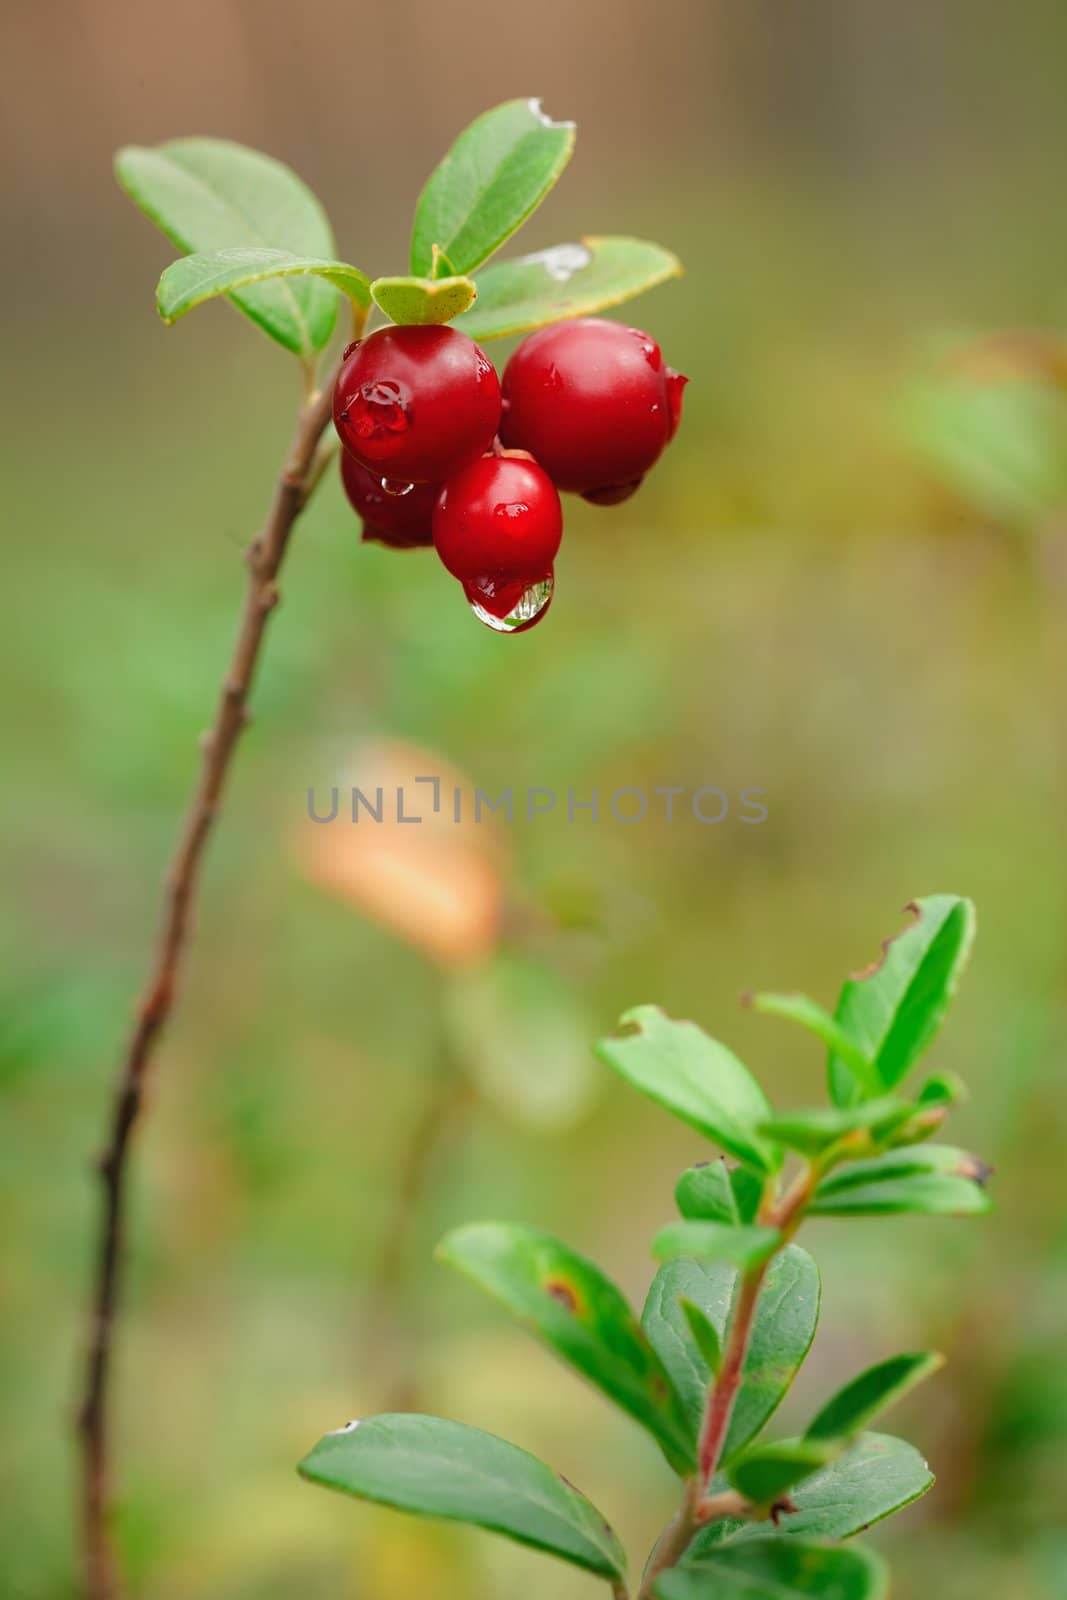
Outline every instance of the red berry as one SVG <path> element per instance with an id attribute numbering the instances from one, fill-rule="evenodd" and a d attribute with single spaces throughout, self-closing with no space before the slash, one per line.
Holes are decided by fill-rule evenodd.
<path id="1" fill-rule="evenodd" d="M 448 478 L 433 511 L 433 540 L 445 568 L 462 582 L 522 579 L 527 586 L 548 574 L 560 544 L 562 533 L 562 513 L 558 494 L 548 475 L 526 454 L 487 455 Z"/>
<path id="2" fill-rule="evenodd" d="M 383 328 L 352 347 L 340 369 L 334 396 L 334 422 L 343 444 L 363 466 L 381 478 L 419 484 L 440 483 L 449 473 L 478 456 L 488 447 L 500 425 L 500 387 L 494 367 L 478 346 L 463 333 L 445 326 L 393 326 Z"/>
<path id="3" fill-rule="evenodd" d="M 433 545 L 431 522 L 433 507 L 440 490 L 440 485 L 411 485 L 404 494 L 387 493 L 377 476 L 367 470 L 348 451 L 341 451 L 341 476 L 347 498 L 363 522 L 362 539 L 379 542 L 397 549 Z"/>
<path id="4" fill-rule="evenodd" d="M 505 443 L 531 451 L 560 489 L 578 492 L 596 503 L 611 505 L 632 494 L 678 428 L 686 379 L 664 364 L 659 346 L 647 333 L 602 319 L 586 318 L 550 325 L 526 337 L 510 359 L 503 377 L 504 413 L 501 434 Z"/>

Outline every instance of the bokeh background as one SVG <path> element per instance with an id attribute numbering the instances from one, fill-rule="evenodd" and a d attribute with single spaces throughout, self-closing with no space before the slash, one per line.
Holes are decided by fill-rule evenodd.
<path id="1" fill-rule="evenodd" d="M 689 272 L 632 309 L 691 378 L 683 432 L 638 497 L 614 512 L 572 503 L 552 616 L 518 640 L 478 627 L 432 556 L 363 548 L 332 478 L 300 527 L 207 879 L 179 1015 L 165 1043 L 139 1145 L 116 1388 L 121 1542 L 135 1595 L 146 1599 L 590 1594 L 593 1581 L 488 1537 L 430 1527 L 310 1489 L 292 1467 L 323 1430 L 403 1396 L 539 1450 L 602 1505 L 639 1561 L 674 1501 L 657 1449 L 430 1257 L 449 1224 L 488 1214 L 542 1223 L 601 1261 L 638 1301 L 652 1273 L 647 1240 L 699 1143 L 595 1067 L 586 1045 L 628 1005 L 653 999 L 727 1038 L 787 1105 L 821 1093 L 821 1061 L 805 1037 L 737 1007 L 745 986 L 804 987 L 829 1004 L 845 971 L 869 961 L 913 894 L 964 891 L 980 908 L 978 951 L 935 1059 L 972 1085 L 952 1136 L 996 1165 L 997 1213 L 986 1222 L 826 1223 L 811 1230 L 825 1274 L 824 1326 L 782 1418 L 802 1415 L 845 1374 L 896 1349 L 940 1345 L 948 1370 L 894 1425 L 918 1438 L 940 1477 L 936 1492 L 875 1536 L 894 1561 L 898 1598 L 1049 1600 L 1066 1592 L 1067 1238 L 1062 1200 L 1067 926 L 1064 586 L 1054 502 L 995 515 L 917 445 L 900 400 L 945 341 L 1006 327 L 1062 327 L 1066 298 L 1067 11 L 1053 2 L 658 0 L 283 5 L 253 0 L 42 0 L 7 8 L 3 57 L 5 601 L 0 1174 L 3 1256 L 0 1590 L 21 1600 L 75 1593 L 71 1430 L 96 1202 L 89 1172 L 131 1003 L 146 967 L 165 861 L 235 622 L 243 546 L 261 516 L 298 396 L 294 363 L 222 304 L 164 331 L 151 292 L 170 250 L 120 194 L 109 173 L 113 148 L 195 131 L 240 139 L 289 161 L 326 201 L 342 253 L 374 272 L 401 270 L 416 188 L 459 128 L 489 103 L 527 93 L 581 126 L 576 158 L 522 240 L 531 249 L 587 231 L 646 234 L 677 249 Z M 419 933 L 437 866 L 409 874 L 392 932 L 367 873 L 307 857 L 305 799 L 367 759 L 367 743 L 408 741 L 489 788 L 762 787 L 765 825 L 518 819 L 493 846 L 508 889 L 503 952 L 472 973 Z M 1010 436 L 1008 472 L 1051 445 Z M 994 420 L 977 457 L 1009 436 Z M 1045 420 L 1061 394 L 1046 371 Z"/>

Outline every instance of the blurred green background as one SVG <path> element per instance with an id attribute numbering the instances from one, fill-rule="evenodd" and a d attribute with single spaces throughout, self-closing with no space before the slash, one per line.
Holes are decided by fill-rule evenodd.
<path id="1" fill-rule="evenodd" d="M 181 1004 L 137 1143 L 128 1282 L 116 1371 L 119 1531 L 134 1594 L 148 1600 L 593 1593 L 593 1581 L 488 1537 L 441 1530 L 323 1494 L 296 1480 L 294 1462 L 329 1427 L 382 1406 L 400 1385 L 421 1403 L 542 1452 L 612 1517 L 636 1561 L 674 1508 L 657 1448 L 495 1313 L 429 1253 L 452 1223 L 482 1214 L 553 1228 L 610 1269 L 636 1300 L 652 1275 L 648 1239 L 699 1142 L 591 1066 L 567 1116 L 531 1120 L 523 1106 L 625 1006 L 652 999 L 727 1039 L 784 1105 L 821 1093 L 814 1047 L 737 1006 L 745 986 L 806 988 L 828 1004 L 846 970 L 865 964 L 913 894 L 963 891 L 977 900 L 981 933 L 971 971 L 934 1058 L 974 1091 L 953 1138 L 998 1166 L 996 1215 L 983 1221 L 813 1224 L 825 1281 L 823 1327 L 782 1419 L 895 1348 L 945 1348 L 951 1362 L 896 1429 L 912 1432 L 940 1475 L 936 1492 L 877 1536 L 895 1567 L 897 1600 L 1050 1600 L 1067 1592 L 1067 594 L 1053 516 L 1002 524 L 939 480 L 899 426 L 899 397 L 943 334 L 1058 325 L 1067 299 L 1067 10 L 1043 0 L 542 0 L 538 6 L 47 0 L 9 9 L 1 110 L 7 587 L 4 687 L 0 1590 L 21 1600 L 73 1594 L 74 1406 L 96 1205 L 91 1157 L 134 995 L 146 971 L 163 869 L 232 634 L 250 536 L 288 436 L 298 388 L 294 364 L 224 305 L 170 331 L 156 322 L 151 291 L 170 250 L 120 194 L 109 175 L 119 144 L 209 132 L 287 159 L 323 196 L 344 254 L 374 272 L 401 270 L 416 189 L 454 134 L 483 107 L 518 93 L 581 125 L 576 158 L 521 248 L 631 231 L 662 240 L 689 273 L 631 315 L 692 379 L 676 444 L 638 497 L 611 512 L 571 502 L 551 616 L 520 640 L 480 629 L 432 556 L 362 548 L 333 478 L 300 524 L 263 673 L 212 852 Z M 508 832 L 511 957 L 563 998 L 551 1025 L 526 987 L 485 1018 L 478 1048 L 507 1063 L 491 1098 L 469 1094 L 415 1161 L 422 1201 L 404 1241 L 403 1308 L 383 1306 L 383 1237 L 397 1231 L 397 1187 L 425 1103 L 470 1012 L 455 978 L 353 904 L 311 882 L 293 845 L 311 783 L 324 792 L 362 739 L 411 739 L 495 792 L 503 786 L 765 789 L 769 817 L 759 826 L 519 818 Z"/>

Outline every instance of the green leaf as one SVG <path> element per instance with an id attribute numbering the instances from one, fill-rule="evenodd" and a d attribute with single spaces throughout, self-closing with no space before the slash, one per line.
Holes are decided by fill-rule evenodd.
<path id="1" fill-rule="evenodd" d="M 850 1437 L 860 1432 L 880 1414 L 944 1365 L 944 1358 L 938 1351 L 897 1355 L 867 1369 L 842 1388 L 818 1413 L 807 1429 L 805 1437 L 809 1439 L 838 1439 Z"/>
<path id="2" fill-rule="evenodd" d="M 371 293 L 377 305 L 394 324 L 436 325 L 450 322 L 473 304 L 478 293 L 472 279 L 460 276 L 433 279 L 426 277 L 398 276 L 377 278 L 371 285 Z"/>
<path id="3" fill-rule="evenodd" d="M 726 1480 L 740 1494 L 757 1506 L 772 1506 L 793 1487 L 840 1455 L 844 1447 L 838 1439 L 805 1438 L 753 1444 L 727 1465 Z"/>
<path id="4" fill-rule="evenodd" d="M 675 1200 L 681 1214 L 691 1220 L 716 1221 L 731 1224 L 741 1221 L 735 1192 L 724 1157 L 712 1161 L 699 1163 L 683 1172 L 675 1186 Z"/>
<path id="5" fill-rule="evenodd" d="M 481 115 L 463 131 L 429 179 L 417 203 L 411 245 L 411 270 L 416 275 L 430 275 L 436 264 L 434 246 L 455 274 L 469 274 L 495 252 L 539 205 L 556 182 L 573 151 L 576 134 L 573 122 L 554 123 L 543 114 L 539 100 L 516 99 L 502 104 Z"/>
<path id="6" fill-rule="evenodd" d="M 816 1157 L 849 1136 L 866 1133 L 877 1142 L 885 1138 L 916 1115 L 914 1104 L 893 1097 L 883 1096 L 849 1108 L 825 1107 L 779 1114 L 762 1123 L 759 1130 L 765 1137 L 808 1156 Z"/>
<path id="7" fill-rule="evenodd" d="M 656 1579 L 655 1594 L 662 1600 L 813 1600 L 881 1600 L 888 1594 L 888 1576 L 884 1563 L 869 1552 L 854 1548 L 847 1549 L 796 1540 L 782 1540 L 766 1533 L 745 1543 L 729 1543 L 716 1547 L 701 1559 L 670 1569 Z"/>
<path id="8" fill-rule="evenodd" d="M 115 163 L 118 181 L 129 196 L 183 254 L 240 247 L 281 249 L 300 257 L 328 261 L 335 255 L 334 237 L 324 210 L 312 192 L 284 165 L 256 151 L 221 139 L 192 138 L 173 140 L 153 148 L 127 147 L 118 152 Z M 255 282 L 232 292 L 231 301 L 285 348 L 308 359 L 327 344 L 336 321 L 337 297 L 328 285 L 312 275 Z"/>
<path id="9" fill-rule="evenodd" d="M 789 1388 L 810 1347 L 818 1319 L 820 1288 L 818 1269 L 812 1257 L 800 1247 L 791 1244 L 770 1262 L 757 1307 L 743 1371 L 743 1379 L 733 1410 L 723 1454 L 727 1461 L 763 1428 Z M 680 1301 L 687 1300 L 700 1309 L 723 1343 L 739 1276 L 735 1269 L 722 1265 L 679 1260 L 661 1266 L 649 1291 L 641 1322 L 683 1404 L 695 1450 L 712 1372 L 696 1341 Z"/>
<path id="10" fill-rule="evenodd" d="M 980 1214 L 990 1209 L 990 1201 L 983 1187 L 992 1170 L 967 1151 L 935 1143 L 900 1147 L 877 1157 L 852 1163 L 821 1180 L 807 1209 L 810 1215 L 868 1215 L 906 1213 L 941 1215 Z"/>
<path id="11" fill-rule="evenodd" d="M 409 1413 L 374 1416 L 325 1435 L 297 1468 L 308 1480 L 364 1499 L 421 1514 L 475 1525 L 544 1551 L 606 1578 L 621 1578 L 625 1572 L 625 1556 L 615 1535 L 595 1506 L 540 1460 L 506 1441 L 462 1423 Z"/>
<path id="12" fill-rule="evenodd" d="M 760 992 L 744 996 L 744 1003 L 758 1013 L 777 1016 L 797 1023 L 822 1041 L 844 1062 L 857 1080 L 872 1093 L 880 1093 L 880 1082 L 870 1059 L 840 1023 L 815 1001 L 801 993 L 782 993 Z"/>
<path id="13" fill-rule="evenodd" d="M 692 1469 L 694 1445 L 685 1411 L 656 1353 L 622 1294 L 594 1265 L 546 1233 L 522 1225 L 488 1222 L 463 1226 L 444 1237 L 436 1252 L 438 1258 L 459 1269 L 482 1287 L 655 1437 L 673 1468 L 682 1474 Z"/>
<path id="14" fill-rule="evenodd" d="M 653 1253 L 660 1261 L 682 1257 L 700 1261 L 720 1261 L 745 1269 L 763 1264 L 778 1246 L 781 1236 L 778 1230 L 753 1226 L 683 1220 L 668 1224 L 657 1233 L 652 1244 Z"/>
<path id="15" fill-rule="evenodd" d="M 791 1497 L 796 1510 L 779 1520 L 777 1536 L 845 1539 L 861 1532 L 920 1498 L 931 1488 L 935 1480 L 922 1456 L 911 1444 L 892 1436 L 864 1433 L 843 1456 L 804 1481 Z M 687 1559 L 698 1558 L 727 1539 L 733 1544 L 766 1535 L 766 1524 L 731 1521 L 707 1525 L 695 1538 L 687 1553 Z"/>
<path id="16" fill-rule="evenodd" d="M 268 280 L 311 275 L 324 279 L 348 298 L 362 316 L 370 309 L 370 280 L 358 269 L 345 263 L 295 256 L 284 250 L 238 247 L 198 253 L 180 258 L 164 271 L 157 287 L 157 310 L 168 326 L 208 299 Z"/>
<path id="17" fill-rule="evenodd" d="M 602 1039 L 596 1046 L 598 1056 L 646 1095 L 714 1141 L 741 1162 L 763 1172 L 774 1172 L 780 1164 L 779 1153 L 757 1134 L 758 1125 L 771 1115 L 771 1108 L 755 1079 L 730 1051 L 691 1022 L 670 1020 L 660 1008 L 645 1004 L 623 1014 L 619 1024 L 628 1031 Z"/>
<path id="18" fill-rule="evenodd" d="M 836 1020 L 874 1064 L 881 1091 L 895 1089 L 933 1038 L 943 1021 L 971 947 L 976 927 L 972 902 L 957 896 L 939 894 L 913 902 L 908 909 L 916 919 L 899 934 L 884 943 L 882 958 L 867 971 L 845 981 L 835 1013 Z M 831 1050 L 828 1066 L 831 1099 L 837 1106 L 847 1106 L 869 1096 L 844 1058 Z"/>
<path id="19" fill-rule="evenodd" d="M 494 264 L 478 277 L 478 303 L 458 321 L 458 326 L 471 337 L 480 341 L 523 333 L 552 322 L 595 313 L 624 302 L 681 273 L 681 264 L 672 253 L 653 243 L 621 236 L 589 236 L 511 261 Z"/>
<path id="20" fill-rule="evenodd" d="M 719 1337 L 715 1326 L 700 1307 L 694 1302 L 682 1296 L 679 1303 L 694 1343 L 712 1375 L 717 1378 L 721 1368 L 722 1352 Z"/>

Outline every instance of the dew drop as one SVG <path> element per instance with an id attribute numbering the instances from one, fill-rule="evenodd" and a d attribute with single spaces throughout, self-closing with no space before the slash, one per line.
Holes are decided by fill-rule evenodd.
<path id="1" fill-rule="evenodd" d="M 412 493 L 415 487 L 414 483 L 401 480 L 382 478 L 380 482 L 382 491 L 387 495 L 398 498 L 406 496 Z"/>
<path id="2" fill-rule="evenodd" d="M 523 588 L 524 580 L 502 582 L 494 579 L 481 579 L 464 585 L 465 593 L 474 615 L 484 624 L 494 631 L 505 633 L 523 631 L 541 619 L 549 607 L 554 591 L 554 576 L 550 573 Z"/>
<path id="3" fill-rule="evenodd" d="M 572 121 L 554 121 L 543 111 L 541 98 L 532 98 L 527 102 L 531 113 L 543 127 L 551 129 L 559 129 L 574 128 L 576 124 Z"/>
<path id="4" fill-rule="evenodd" d="M 354 1419 L 340 1427 L 330 1431 L 330 1436 L 338 1436 L 352 1433 L 360 1426 L 360 1419 Z"/>
<path id="5" fill-rule="evenodd" d="M 400 384 L 390 379 L 381 379 L 363 383 L 346 408 L 347 416 L 356 435 L 363 440 L 406 431 L 411 424 L 411 410 L 407 394 Z"/>
<path id="6" fill-rule="evenodd" d="M 567 243 L 545 250 L 539 257 L 547 274 L 555 281 L 565 283 L 576 273 L 589 266 L 592 260 L 591 252 L 583 245 L 576 243 Z"/>

